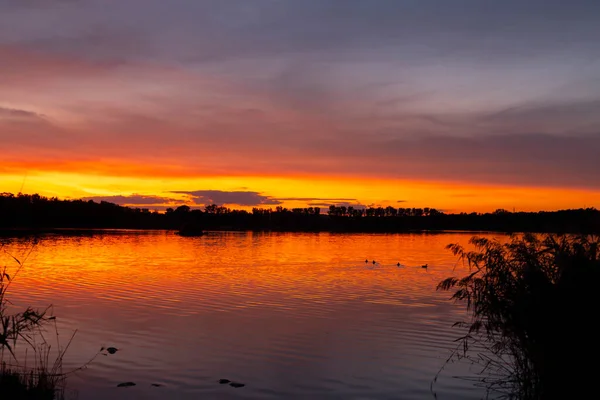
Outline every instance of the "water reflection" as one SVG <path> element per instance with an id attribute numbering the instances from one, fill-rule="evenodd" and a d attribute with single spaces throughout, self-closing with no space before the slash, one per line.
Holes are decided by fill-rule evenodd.
<path id="1" fill-rule="evenodd" d="M 464 317 L 464 310 L 446 301 L 449 294 L 435 292 L 436 283 L 451 274 L 462 275 L 465 270 L 444 247 L 451 242 L 467 243 L 470 234 L 351 235 L 322 234 L 216 233 L 198 238 L 183 238 L 167 232 L 133 232 L 77 237 L 47 236 L 37 244 L 11 291 L 13 303 L 43 306 L 53 302 L 63 335 L 79 330 L 65 361 L 69 368 L 83 363 L 102 346 L 117 346 L 119 353 L 97 359 L 92 366 L 69 380 L 69 385 L 81 399 L 158 398 L 196 399 L 200 393 L 210 398 L 329 398 L 352 399 L 421 398 L 430 396 L 430 382 L 448 355 L 458 333 L 450 324 Z M 435 386 L 439 398 L 480 398 L 482 393 L 467 382 L 450 379 L 451 375 L 467 373 L 468 365 L 451 365 Z M 4 248 L 16 257 L 27 252 L 28 243 L 17 239 Z M 241 389 L 219 384 L 219 378 L 248 384 Z M 116 388 L 118 382 L 136 381 L 136 387 Z M 364 260 L 378 260 L 375 265 Z"/>

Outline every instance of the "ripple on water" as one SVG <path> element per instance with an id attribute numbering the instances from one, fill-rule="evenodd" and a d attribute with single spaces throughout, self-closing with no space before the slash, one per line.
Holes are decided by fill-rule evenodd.
<path id="1" fill-rule="evenodd" d="M 450 325 L 464 317 L 463 309 L 448 302 L 448 294 L 435 291 L 436 284 L 445 277 L 466 272 L 445 248 L 448 243 L 468 241 L 469 235 L 357 235 L 219 233 L 193 241 L 160 232 L 135 232 L 85 237 L 54 236 L 41 239 L 10 291 L 14 304 L 54 305 L 63 341 L 74 329 L 79 329 L 64 362 L 69 369 L 82 364 L 102 346 L 114 346 L 120 349 L 115 355 L 101 356 L 68 383 L 84 399 L 167 398 L 194 399 L 201 395 L 211 398 L 338 398 L 349 399 L 421 398 L 429 395 L 429 385 L 461 333 Z M 441 377 L 435 389 L 442 398 L 479 398 L 482 394 L 468 382 Z M 26 242 L 8 244 L 9 253 L 18 255 L 28 251 Z M 465 374 L 469 369 L 463 365 L 450 365 L 447 376 Z M 248 384 L 239 389 L 217 383 L 222 377 Z M 137 382 L 134 388 L 115 388 L 118 383 L 128 381 Z M 365 258 L 378 260 L 377 264 L 364 263 Z M 426 262 L 431 266 L 426 270 L 418 267 Z"/>

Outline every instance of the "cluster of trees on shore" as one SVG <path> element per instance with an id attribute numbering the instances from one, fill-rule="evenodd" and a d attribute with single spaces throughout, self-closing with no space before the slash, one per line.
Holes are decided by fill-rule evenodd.
<path id="1" fill-rule="evenodd" d="M 315 207 L 289 209 L 281 207 L 273 209 L 255 208 L 250 211 L 233 209 L 213 204 L 205 206 L 204 210 L 192 209 L 186 205 L 168 209 L 163 213 L 147 209 L 126 207 L 103 201 L 99 203 L 89 200 L 64 200 L 36 195 L 2 193 L 0 197 L 0 228 L 25 228 L 36 229 L 59 228 L 118 228 L 141 229 L 178 229 L 187 224 L 195 224 L 206 230 L 254 230 L 299 231 L 364 232 L 398 232 L 432 230 L 458 230 L 518 232 L 600 232 L 600 211 L 592 208 L 546 212 L 511 212 L 501 209 L 491 213 L 471 213 L 447 214 L 433 208 L 415 208 L 371 207 L 365 209 L 333 205 L 325 210 Z"/>

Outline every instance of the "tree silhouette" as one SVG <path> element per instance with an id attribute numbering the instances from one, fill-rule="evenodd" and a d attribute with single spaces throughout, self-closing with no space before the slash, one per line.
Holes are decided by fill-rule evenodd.
<path id="1" fill-rule="evenodd" d="M 506 232 L 600 232 L 600 212 L 593 208 L 547 212 L 524 212 L 512 213 L 502 209 L 491 213 L 471 213 L 447 214 L 434 208 L 418 208 L 368 207 L 363 209 L 352 206 L 329 206 L 326 214 L 322 214 L 319 207 L 296 208 L 291 210 L 278 205 L 275 209 L 254 207 L 251 211 L 237 210 L 215 204 L 207 204 L 203 210 L 184 205 L 166 209 L 164 213 L 152 212 L 146 208 L 130 208 L 103 201 L 62 200 L 35 195 L 3 193 L 0 197 L 0 228 L 22 228 L 37 229 L 60 228 L 124 228 L 147 229 L 180 229 L 182 224 L 191 223 L 201 225 L 203 229 L 306 231 L 365 232 L 404 232 L 430 230 L 484 230 Z"/>

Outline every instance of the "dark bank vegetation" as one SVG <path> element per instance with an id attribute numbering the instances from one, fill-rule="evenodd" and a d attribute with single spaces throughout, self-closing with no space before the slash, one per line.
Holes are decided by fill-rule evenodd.
<path id="1" fill-rule="evenodd" d="M 597 398 L 595 380 L 597 376 L 600 353 L 596 323 L 600 300 L 597 290 L 600 280 L 600 240 L 597 236 L 581 235 L 540 235 L 527 234 L 513 237 L 508 243 L 477 237 L 470 239 L 475 250 L 469 251 L 455 244 L 448 247 L 470 266 L 471 274 L 462 278 L 451 277 L 441 282 L 437 288 L 454 291 L 453 299 L 464 302 L 469 310 L 470 320 L 459 324 L 468 328 L 468 333 L 461 340 L 462 348 L 457 354 L 481 365 L 484 373 L 480 378 L 490 389 L 505 394 L 508 398 L 537 399 Z M 472 352 L 473 347 L 480 350 Z"/>
<path id="2" fill-rule="evenodd" d="M 161 213 L 147 209 L 131 208 L 109 203 L 78 200 L 63 200 L 36 195 L 14 194 L 0 194 L 0 228 L 5 229 L 93 228 L 166 229 L 179 229 L 188 223 L 206 230 L 302 231 L 357 232 L 400 232 L 434 230 L 453 230 L 523 232 L 599 233 L 600 229 L 600 211 L 593 208 L 547 212 L 510 212 L 503 210 L 483 214 L 477 213 L 448 214 L 432 208 L 405 208 L 381 207 L 364 209 L 342 206 L 330 206 L 327 210 L 314 207 L 289 209 L 281 207 L 273 209 L 255 208 L 251 211 L 236 210 L 212 204 L 201 210 L 184 205 Z"/>

